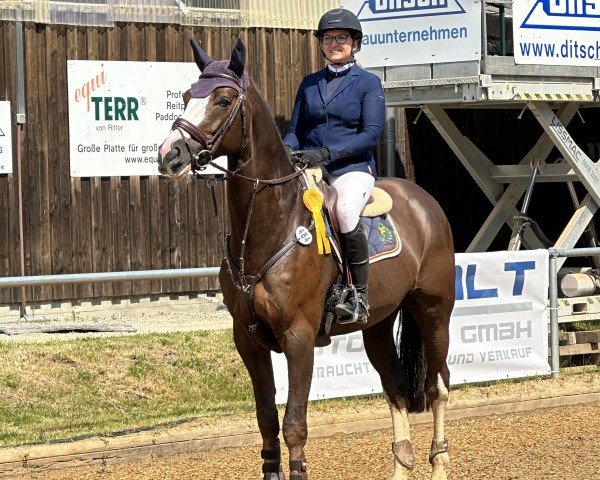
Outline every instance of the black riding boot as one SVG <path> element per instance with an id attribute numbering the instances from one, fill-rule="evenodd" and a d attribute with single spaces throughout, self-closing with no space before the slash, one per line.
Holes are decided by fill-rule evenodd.
<path id="1" fill-rule="evenodd" d="M 346 290 L 348 293 L 342 297 L 342 302 L 336 305 L 335 310 L 338 322 L 343 324 L 357 322 L 366 323 L 368 315 L 368 288 L 369 254 L 367 236 L 361 221 L 359 223 L 355 229 L 348 233 L 340 233 L 340 237 L 347 261 L 352 279 L 352 288 Z"/>

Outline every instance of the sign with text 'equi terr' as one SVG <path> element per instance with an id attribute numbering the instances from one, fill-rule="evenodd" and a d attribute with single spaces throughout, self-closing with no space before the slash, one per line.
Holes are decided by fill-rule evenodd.
<path id="1" fill-rule="evenodd" d="M 68 61 L 70 164 L 71 175 L 76 177 L 99 176 L 126 176 L 157 175 L 157 156 L 159 144 L 166 138 L 175 119 L 183 113 L 184 107 L 183 94 L 198 77 L 200 73 L 195 63 L 103 61 L 82 61 Z M 203 173 L 209 174 L 222 173 L 209 166 Z"/>

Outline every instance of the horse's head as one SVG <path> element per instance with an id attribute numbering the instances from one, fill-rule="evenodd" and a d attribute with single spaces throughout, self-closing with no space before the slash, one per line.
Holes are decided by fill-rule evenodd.
<path id="1" fill-rule="evenodd" d="M 159 148 L 158 159 L 160 173 L 170 177 L 181 177 L 192 169 L 204 166 L 212 160 L 213 156 L 234 154 L 241 149 L 244 138 L 244 101 L 249 83 L 248 75 L 244 72 L 246 53 L 244 43 L 239 39 L 233 50 L 229 61 L 213 61 L 210 57 L 199 45 L 194 38 L 190 38 L 195 61 L 201 71 L 200 77 L 184 95 L 185 111 L 173 124 L 171 132 Z"/>

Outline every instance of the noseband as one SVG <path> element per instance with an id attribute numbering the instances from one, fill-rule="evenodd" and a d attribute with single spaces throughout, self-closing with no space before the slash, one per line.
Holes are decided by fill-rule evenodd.
<path id="1" fill-rule="evenodd" d="M 246 97 L 246 90 L 239 78 L 223 73 L 212 73 L 208 72 L 200 75 L 199 79 L 206 78 L 223 78 L 233 82 L 240 88 L 237 100 L 227 118 L 211 138 L 207 137 L 200 129 L 190 122 L 182 117 L 178 117 L 174 122 L 172 126 L 172 130 L 184 131 L 188 133 L 190 137 L 202 145 L 203 149 L 194 155 L 185 141 L 190 152 L 192 157 L 192 170 L 197 170 L 202 168 L 206 164 L 200 165 L 198 163 L 199 159 L 208 157 L 209 161 L 205 163 L 212 163 L 213 156 L 224 137 L 234 123 L 239 112 L 241 111 L 243 138 L 244 143 L 246 138 L 245 116 L 244 101 Z"/>

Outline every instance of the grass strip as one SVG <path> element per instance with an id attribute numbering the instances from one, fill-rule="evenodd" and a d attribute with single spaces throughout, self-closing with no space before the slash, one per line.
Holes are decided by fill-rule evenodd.
<path id="1" fill-rule="evenodd" d="M 244 366 L 235 349 L 231 331 L 153 334 L 118 337 L 93 338 L 32 344 L 0 343 L 0 446 L 49 441 L 83 435 L 105 435 L 113 432 L 173 421 L 183 418 L 249 412 L 254 408 L 251 384 Z"/>
<path id="2" fill-rule="evenodd" d="M 231 330 L 91 338 L 35 343 L 0 342 L 0 446 L 12 446 L 29 443 L 46 443 L 95 435 L 109 436 L 119 432 L 133 431 L 193 419 L 208 423 L 228 421 L 235 416 L 254 417 L 254 403 L 250 378 L 235 348 Z M 584 369 L 562 369 L 559 379 L 541 378 L 518 379 L 452 386 L 452 399 L 478 399 L 500 397 L 526 391 L 561 391 L 575 379 L 585 388 L 600 387 L 600 367 L 590 366 Z M 362 412 L 386 407 L 381 395 L 312 401 L 308 410 L 313 412 Z"/>

